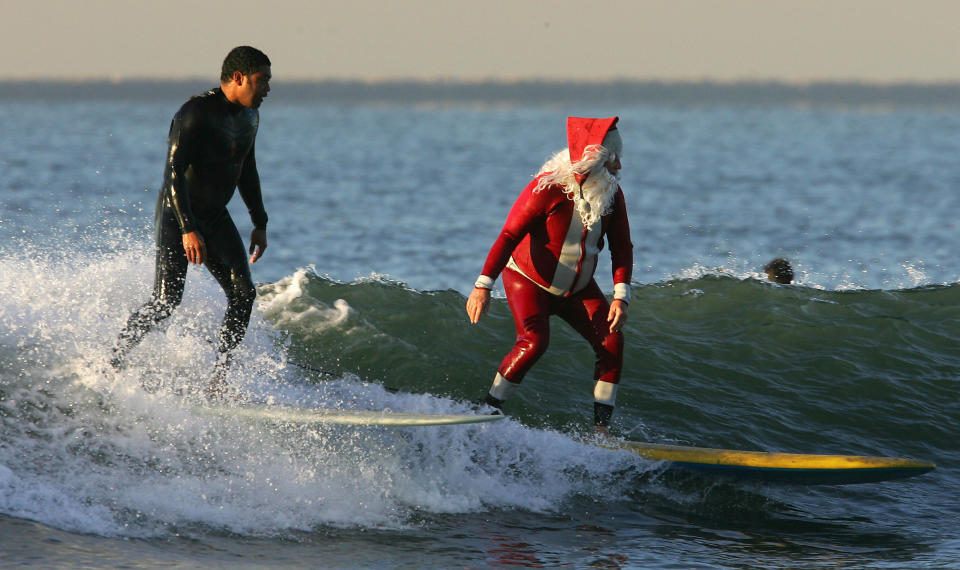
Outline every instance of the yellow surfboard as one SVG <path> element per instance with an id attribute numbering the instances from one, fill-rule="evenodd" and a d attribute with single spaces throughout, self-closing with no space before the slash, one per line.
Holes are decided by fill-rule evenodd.
<path id="1" fill-rule="evenodd" d="M 650 460 L 668 462 L 667 468 L 691 471 L 707 474 L 774 483 L 810 485 L 837 485 L 876 482 L 907 478 L 930 472 L 936 468 L 933 463 L 905 458 L 845 455 L 827 455 L 728 450 L 628 441 L 617 441 L 611 440 L 600 444 L 607 448 L 628 450 Z"/>

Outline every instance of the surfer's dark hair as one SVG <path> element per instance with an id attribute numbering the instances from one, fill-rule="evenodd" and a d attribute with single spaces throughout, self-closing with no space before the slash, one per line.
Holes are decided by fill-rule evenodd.
<path id="1" fill-rule="evenodd" d="M 775 282 L 782 284 L 790 284 L 795 276 L 789 261 L 783 258 L 776 258 L 769 263 L 764 267 L 764 271 L 773 276 Z"/>
<path id="2" fill-rule="evenodd" d="M 239 46 L 232 49 L 224 59 L 221 72 L 221 82 L 227 82 L 233 77 L 234 73 L 238 71 L 244 75 L 251 75 L 259 71 L 261 67 L 271 65 L 269 58 L 261 51 L 250 46 Z"/>

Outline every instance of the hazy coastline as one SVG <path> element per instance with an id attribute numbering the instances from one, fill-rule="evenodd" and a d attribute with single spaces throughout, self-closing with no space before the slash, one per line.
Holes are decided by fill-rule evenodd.
<path id="1" fill-rule="evenodd" d="M 522 81 L 396 80 L 371 81 L 345 80 L 285 81 L 277 79 L 271 94 L 273 101 L 346 104 L 413 103 L 474 104 L 565 104 L 589 101 L 596 104 L 665 104 L 698 105 L 702 104 L 887 106 L 960 107 L 960 83 L 877 83 L 853 81 L 824 81 L 801 83 L 770 81 L 717 82 L 713 81 L 641 81 L 637 80 L 587 81 L 532 80 Z M 190 79 L 70 80 L 48 79 L 0 80 L 0 101 L 115 100 L 150 100 L 181 99 L 185 93 L 200 92 L 215 85 L 215 79 Z"/>

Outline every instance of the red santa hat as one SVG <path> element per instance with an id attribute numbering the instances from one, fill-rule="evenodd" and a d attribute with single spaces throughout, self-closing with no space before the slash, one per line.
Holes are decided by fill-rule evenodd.
<path id="1" fill-rule="evenodd" d="M 571 164 L 576 164 L 582 160 L 586 147 L 593 145 L 602 145 L 609 132 L 615 130 L 619 117 L 597 118 L 567 117 L 567 129 L 568 147 Z M 583 184 L 589 173 L 575 173 L 574 176 L 579 184 Z"/>

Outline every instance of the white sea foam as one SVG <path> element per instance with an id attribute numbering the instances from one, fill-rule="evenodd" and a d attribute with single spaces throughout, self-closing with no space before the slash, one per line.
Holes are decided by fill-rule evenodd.
<path id="1" fill-rule="evenodd" d="M 309 282 L 308 269 L 300 268 L 292 275 L 284 278 L 275 283 L 262 286 L 258 301 L 258 305 L 264 316 L 272 321 L 277 326 L 296 325 L 301 328 L 310 329 L 337 327 L 343 325 L 351 314 L 351 309 L 348 303 L 338 298 L 331 307 L 311 297 L 306 288 Z"/>

